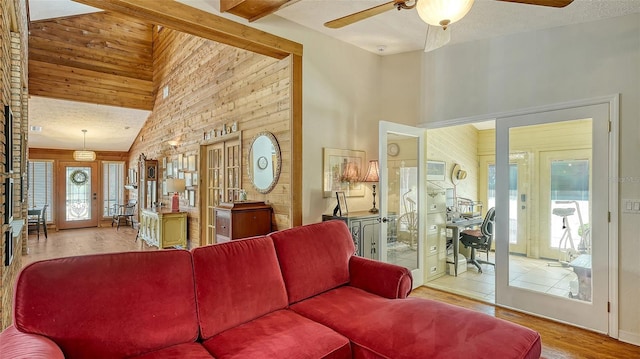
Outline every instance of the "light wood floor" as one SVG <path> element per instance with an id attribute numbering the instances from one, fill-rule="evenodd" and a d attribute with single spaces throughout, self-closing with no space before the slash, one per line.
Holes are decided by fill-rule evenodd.
<path id="1" fill-rule="evenodd" d="M 605 359 L 640 358 L 640 347 L 620 342 L 607 336 L 499 307 L 457 295 L 425 287 L 419 287 L 412 292 L 411 296 L 433 299 L 467 308 L 529 327 L 537 331 L 542 335 L 543 351 L 542 357 L 548 359 L 571 359 L 575 358 L 596 359 Z M 150 247 L 140 241 L 135 242 L 136 231 L 130 227 L 121 227 L 117 232 L 115 228 L 108 227 L 104 228 L 83 229 L 58 231 L 49 231 L 48 240 L 41 233 L 40 240 L 36 240 L 35 234 L 30 234 L 28 240 L 29 254 L 23 257 L 23 265 L 39 260 L 68 256 L 124 251 L 147 250 L 158 250 L 154 247 Z M 500 345 L 498 340 L 495 345 Z"/>

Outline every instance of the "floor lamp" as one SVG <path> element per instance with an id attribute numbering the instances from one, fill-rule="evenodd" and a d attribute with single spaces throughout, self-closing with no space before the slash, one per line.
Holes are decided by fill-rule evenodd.
<path id="1" fill-rule="evenodd" d="M 378 213 L 379 210 L 376 207 L 376 203 L 375 199 L 376 195 L 376 184 L 379 180 L 379 165 L 378 160 L 370 160 L 366 175 L 362 178 L 361 182 L 369 182 L 374 183 L 372 187 L 373 189 L 373 207 L 368 212 L 374 213 Z"/>

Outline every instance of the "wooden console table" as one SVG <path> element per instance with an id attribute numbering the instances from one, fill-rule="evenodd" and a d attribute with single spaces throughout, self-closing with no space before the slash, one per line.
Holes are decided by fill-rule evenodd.
<path id="1" fill-rule="evenodd" d="M 168 209 L 142 209 L 140 214 L 139 233 L 139 237 L 150 245 L 160 248 L 167 248 L 171 247 L 182 248 L 187 248 L 187 212 L 179 211 L 175 212 Z"/>

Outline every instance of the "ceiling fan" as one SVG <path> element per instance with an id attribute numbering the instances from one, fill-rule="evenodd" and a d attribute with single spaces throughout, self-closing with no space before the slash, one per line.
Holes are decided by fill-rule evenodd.
<path id="1" fill-rule="evenodd" d="M 329 21 L 324 24 L 326 27 L 335 29 L 343 27 L 368 18 L 375 16 L 393 9 L 402 10 L 410 10 L 415 8 L 422 20 L 429 25 L 427 32 L 427 37 L 425 43 L 425 52 L 433 50 L 444 45 L 450 41 L 450 31 L 446 31 L 448 26 L 463 18 L 472 7 L 474 0 L 394 0 L 383 4 Z M 496 0 L 501 1 L 560 8 L 569 5 L 574 0 Z"/>

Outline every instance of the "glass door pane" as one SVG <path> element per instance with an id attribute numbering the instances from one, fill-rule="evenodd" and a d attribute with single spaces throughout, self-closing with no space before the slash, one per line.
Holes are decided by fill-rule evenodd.
<path id="1" fill-rule="evenodd" d="M 91 219 L 92 215 L 91 206 L 91 202 L 92 198 L 91 193 L 91 189 L 92 185 L 91 180 L 91 167 L 67 167 L 65 179 L 66 179 L 66 213 L 65 217 L 66 221 L 81 221 Z"/>
<path id="2" fill-rule="evenodd" d="M 609 157 L 609 104 L 597 104 L 504 118 L 497 121 L 496 174 L 496 303 L 553 318 L 605 333 L 608 328 L 607 302 L 608 298 L 608 265 Z M 519 236 L 524 235 L 527 248 L 526 255 L 515 255 L 508 250 L 514 225 Z M 531 171 L 513 170 L 513 163 L 527 167 Z M 518 195 L 514 198 L 514 187 L 517 183 Z"/>
<path id="3" fill-rule="evenodd" d="M 425 134 L 424 129 L 386 122 L 380 122 L 380 210 L 382 225 L 380 233 L 380 259 L 387 262 L 397 264 L 405 267 L 412 271 L 414 287 L 422 285 L 424 278 L 424 243 L 425 221 L 421 219 L 426 215 L 425 172 L 426 162 L 424 158 L 425 146 Z"/>
<path id="4" fill-rule="evenodd" d="M 75 228 L 94 227 L 98 225 L 99 214 L 98 203 L 96 167 L 96 163 L 79 164 L 78 162 L 61 162 L 58 172 L 58 199 L 57 203 L 62 204 L 56 208 L 58 221 L 57 226 L 62 229 Z"/>

